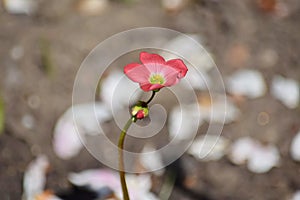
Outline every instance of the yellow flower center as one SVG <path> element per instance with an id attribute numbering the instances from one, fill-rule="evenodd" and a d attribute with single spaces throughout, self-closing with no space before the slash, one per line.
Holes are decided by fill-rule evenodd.
<path id="1" fill-rule="evenodd" d="M 151 84 L 160 84 L 161 85 L 165 83 L 165 80 L 163 76 L 159 74 L 153 74 L 152 76 L 151 74 L 150 80 L 149 80 Z"/>

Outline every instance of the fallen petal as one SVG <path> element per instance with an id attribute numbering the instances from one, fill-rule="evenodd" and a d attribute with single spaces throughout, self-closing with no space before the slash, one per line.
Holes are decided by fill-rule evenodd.
<path id="1" fill-rule="evenodd" d="M 49 163 L 47 157 L 43 155 L 39 156 L 35 159 L 35 160 L 30 163 L 26 170 L 24 175 L 23 186 L 24 191 L 23 196 L 25 200 L 34 200 L 37 195 L 42 194 L 46 183 L 46 172 L 49 165 Z"/>
<path id="2" fill-rule="evenodd" d="M 253 70 L 249 70 L 245 69 L 247 70 L 240 70 L 236 72 L 227 79 L 226 84 L 228 92 L 229 92 L 235 95 L 245 96 L 249 98 L 256 98 L 260 97 L 264 95 L 266 91 L 266 85 L 263 77 L 261 73 L 257 71 Z"/>
<path id="3" fill-rule="evenodd" d="M 293 139 L 291 144 L 290 151 L 292 158 L 296 161 L 300 161 L 300 130 L 295 137 Z"/>
<path id="4" fill-rule="evenodd" d="M 188 151 L 188 153 L 201 161 L 215 161 L 220 159 L 224 156 L 229 143 L 230 142 L 226 139 L 220 136 L 208 135 L 197 138 L 198 139 L 194 140 Z"/>
<path id="5" fill-rule="evenodd" d="M 299 190 L 295 192 L 291 200 L 300 200 L 300 190 Z"/>
<path id="6" fill-rule="evenodd" d="M 210 56 L 210 54 L 205 51 L 202 43 L 203 43 L 199 35 L 193 34 L 189 34 L 187 35 L 179 36 L 173 39 L 164 46 L 164 49 L 167 49 L 171 51 L 174 50 L 183 58 L 186 60 L 185 63 L 189 71 L 186 75 L 185 80 L 191 85 L 193 89 L 203 90 L 207 90 L 211 83 L 211 78 L 207 75 L 208 71 L 212 69 L 215 65 L 213 61 Z M 175 59 L 179 57 L 178 56 L 165 51 L 160 54 L 167 60 Z M 188 90 L 192 88 L 188 85 L 184 85 Z M 193 43 L 191 39 L 195 41 Z"/>
<path id="7" fill-rule="evenodd" d="M 196 105 L 191 105 L 193 106 L 177 106 L 173 108 L 169 116 L 168 125 L 169 136 L 170 140 L 180 141 L 183 140 L 189 140 L 193 138 L 196 135 L 198 128 L 203 122 L 199 114 L 199 110 Z M 189 120 L 192 119 L 194 120 Z"/>
<path id="8" fill-rule="evenodd" d="M 189 71 L 186 76 L 187 81 L 191 86 L 193 89 L 200 90 L 208 90 L 208 88 L 212 85 L 212 81 L 210 77 L 207 73 L 208 72 L 202 71 L 198 71 L 196 68 L 192 67 L 188 69 L 190 70 Z M 189 88 L 187 85 L 186 88 Z M 184 83 L 186 83 L 185 81 Z"/>
<path id="9" fill-rule="evenodd" d="M 165 169 L 161 169 L 163 167 L 162 157 L 158 150 L 154 148 L 155 147 L 149 145 L 145 145 L 145 146 L 140 157 L 141 164 L 149 171 L 153 171 L 154 174 L 158 175 L 158 176 L 163 174 Z M 154 155 L 150 157 L 148 156 L 143 156 L 143 153 L 147 153 L 148 152 L 155 152 L 155 153 L 151 155 Z M 160 168 L 161 170 L 159 170 Z"/>
<path id="10" fill-rule="evenodd" d="M 79 153 L 83 146 L 75 127 L 74 123 L 69 121 L 61 120 L 56 126 L 54 135 L 53 144 L 54 151 L 59 158 L 64 159 L 69 159 L 73 157 Z"/>
<path id="11" fill-rule="evenodd" d="M 280 101 L 286 106 L 291 109 L 297 108 L 299 104 L 300 91 L 299 84 L 298 82 L 292 79 L 285 78 L 281 76 L 278 75 L 273 78 L 272 83 L 271 89 L 271 93 L 274 97 Z"/>
<path id="12" fill-rule="evenodd" d="M 91 189 L 95 191 L 96 191 L 104 187 L 108 187 L 115 190 L 121 190 L 120 186 L 117 172 L 105 169 L 97 170 L 92 169 L 90 170 L 86 170 L 79 173 L 70 173 L 68 178 L 70 182 L 74 185 L 79 186 L 87 186 Z"/>
<path id="13" fill-rule="evenodd" d="M 230 99 L 225 99 L 225 97 L 214 95 L 215 96 L 203 95 L 199 97 L 199 104 L 200 114 L 203 119 L 209 123 L 224 123 L 226 124 L 231 123 L 235 121 L 239 118 L 240 114 L 240 111 Z"/>
<path id="14" fill-rule="evenodd" d="M 77 186 L 85 186 L 95 191 L 97 191 L 104 187 L 107 187 L 113 190 L 115 194 L 118 198 L 122 199 L 122 191 L 119 180 L 119 176 L 117 172 L 112 170 L 104 169 L 97 170 L 88 170 L 78 173 L 72 173 L 68 176 L 71 183 Z M 152 200 L 158 200 L 155 195 L 150 192 L 151 186 L 152 185 L 151 178 L 149 174 L 137 175 L 131 174 L 127 174 L 126 179 L 130 196 L 132 200 L 139 200 L 143 199 Z"/>
<path id="15" fill-rule="evenodd" d="M 6 10 L 8 12 L 12 14 L 25 14 L 29 15 L 33 13 L 37 8 L 37 4 L 36 1 L 30 0 L 4 0 L 4 7 Z"/>
<path id="16" fill-rule="evenodd" d="M 100 95 L 101 99 L 106 104 L 108 108 L 111 108 L 111 110 L 119 110 L 121 109 L 129 106 L 130 102 L 136 102 L 138 99 L 140 93 L 139 86 L 135 83 L 129 80 L 125 75 L 125 74 L 119 71 L 112 71 L 114 72 L 110 72 L 107 78 L 105 78 L 101 84 L 101 91 Z"/>
<path id="17" fill-rule="evenodd" d="M 189 69 L 193 67 L 202 72 L 204 71 L 208 71 L 214 67 L 214 65 L 213 61 L 210 56 L 204 49 L 202 45 L 202 41 L 199 35 L 193 34 L 187 34 L 189 35 L 179 36 L 173 39 L 165 45 L 163 49 L 177 49 L 180 56 L 186 60 L 190 63 L 186 63 Z M 167 60 L 175 59 L 179 57 L 178 56 L 166 52 L 162 52 L 161 55 Z M 195 43 L 191 43 L 189 39 L 194 39 Z M 187 38 L 188 36 L 190 38 L 188 39 Z M 185 42 L 188 40 L 189 42 Z M 177 48 L 180 47 L 180 49 Z"/>
<path id="18" fill-rule="evenodd" d="M 255 145 L 255 141 L 252 138 L 248 137 L 244 137 L 235 141 L 232 145 L 231 150 L 229 156 L 229 158 L 234 164 L 239 165 L 245 164 L 246 162 L 249 158 Z"/>
<path id="19" fill-rule="evenodd" d="M 280 159 L 280 155 L 278 150 L 275 146 L 270 144 L 268 145 L 263 145 L 259 142 L 248 137 L 244 137 L 237 140 L 232 146 L 231 151 L 229 155 L 230 160 L 235 164 L 239 165 L 244 164 L 248 160 L 247 167 L 251 172 L 258 173 L 263 173 L 267 172 L 273 168 L 274 167 L 279 165 Z"/>
<path id="20" fill-rule="evenodd" d="M 106 108 L 105 104 L 101 103 L 89 104 L 85 104 L 75 105 L 67 110 L 58 120 L 55 126 L 54 133 L 53 145 L 54 151 L 59 158 L 64 159 L 69 159 L 73 157 L 79 153 L 83 146 L 79 136 L 79 134 L 86 134 L 93 135 L 97 134 L 102 131 L 99 126 L 100 123 L 110 119 L 111 117 L 111 112 Z"/>
<path id="21" fill-rule="evenodd" d="M 263 173 L 267 172 L 272 168 L 276 166 L 278 166 L 280 159 L 279 151 L 278 150 L 275 146 L 271 145 L 263 146 L 261 144 L 257 144 L 250 155 L 247 166 L 249 170 L 255 173 Z"/>

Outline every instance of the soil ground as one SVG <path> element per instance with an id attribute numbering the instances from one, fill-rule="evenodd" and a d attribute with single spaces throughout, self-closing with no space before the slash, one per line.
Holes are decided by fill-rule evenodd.
<path id="1" fill-rule="evenodd" d="M 273 1 L 283 3 L 287 10 L 271 11 L 260 8 L 259 3 L 264 1 L 246 0 L 242 1 L 230 0 L 225 1 L 211 0 L 190 1 L 180 11 L 169 13 L 162 7 L 160 1 L 146 0 L 135 1 L 129 4 L 117 1 L 110 1 L 108 7 L 97 16 L 86 16 L 78 14 L 74 6 L 77 1 L 67 0 L 63 1 L 55 0 L 50 1 L 40 0 L 37 12 L 30 16 L 9 14 L 0 6 L 0 90 L 5 102 L 5 131 L 0 137 L 0 200 L 16 200 L 21 198 L 24 171 L 31 160 L 39 154 L 45 154 L 50 158 L 51 168 L 47 177 L 47 187 L 57 192 L 68 187 L 67 172 L 100 167 L 102 165 L 84 150 L 75 158 L 65 162 L 55 156 L 52 147 L 53 128 L 58 118 L 71 104 L 72 88 L 76 73 L 82 61 L 97 44 L 113 34 L 136 27 L 153 26 L 169 28 L 185 33 L 196 33 L 201 35 L 208 50 L 212 53 L 222 75 L 226 76 L 240 68 L 252 68 L 262 72 L 268 85 L 276 73 L 300 81 L 300 63 L 299 59 L 300 45 L 300 0 Z M 226 158 L 213 162 L 196 162 L 192 157 L 186 156 L 182 157 L 183 162 L 193 169 L 193 175 L 197 177 L 197 183 L 188 192 L 179 187 L 175 188 L 170 199 L 179 200 L 189 200 L 201 198 L 186 194 L 195 191 L 216 200 L 233 199 L 277 200 L 288 199 L 295 191 L 300 189 L 300 164 L 293 161 L 289 155 L 289 147 L 293 137 L 300 127 L 299 116 L 300 108 L 289 110 L 268 93 L 262 98 L 242 101 L 239 106 L 243 114 L 238 122 L 224 127 L 223 135 L 233 140 L 242 136 L 249 135 L 262 141 L 276 144 L 279 148 L 281 156 L 281 165 L 265 174 L 254 174 L 248 171 L 245 166 L 235 166 Z M 270 116 L 270 122 L 263 126 L 257 124 L 257 115 L 266 110 Z M 12 49 L 20 45 L 24 50 L 24 56 L 17 60 L 12 58 L 11 53 Z M 269 60 L 262 56 L 271 51 L 277 55 Z M 49 63 L 45 64 L 42 51 L 48 52 Z"/>

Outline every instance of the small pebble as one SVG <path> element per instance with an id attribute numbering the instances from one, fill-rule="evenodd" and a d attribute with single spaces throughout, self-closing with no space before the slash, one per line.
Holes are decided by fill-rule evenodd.
<path id="1" fill-rule="evenodd" d="M 41 155 L 41 147 L 39 145 L 35 144 L 31 146 L 30 150 L 33 155 L 38 156 L 40 153 Z"/>
<path id="2" fill-rule="evenodd" d="M 259 54 L 259 59 L 261 63 L 261 67 L 262 66 L 267 68 L 272 67 L 277 63 L 279 58 L 278 54 L 275 50 L 271 49 L 267 49 L 265 50 Z"/>
<path id="3" fill-rule="evenodd" d="M 23 126 L 28 129 L 32 129 L 35 125 L 35 120 L 32 115 L 29 114 L 25 114 L 22 118 L 22 119 L 21 121 Z"/>
<path id="4" fill-rule="evenodd" d="M 270 117 L 268 113 L 266 112 L 260 112 L 258 115 L 257 120 L 258 124 L 262 126 L 264 126 L 268 124 L 270 120 Z"/>
<path id="5" fill-rule="evenodd" d="M 250 56 L 249 50 L 247 46 L 245 44 L 241 43 L 237 43 L 229 48 L 226 55 L 226 59 L 228 63 L 232 66 L 236 68 L 243 68 L 249 60 Z"/>
<path id="6" fill-rule="evenodd" d="M 29 97 L 27 102 L 29 107 L 33 109 L 36 109 L 40 107 L 40 97 L 36 95 L 33 95 L 29 96 Z"/>
<path id="7" fill-rule="evenodd" d="M 108 0 L 80 0 L 77 5 L 77 9 L 79 13 L 84 14 L 82 15 L 93 16 L 98 15 L 103 13 L 103 11 L 107 8 L 108 4 Z"/>
<path id="8" fill-rule="evenodd" d="M 16 61 L 20 60 L 24 55 L 24 50 L 22 46 L 18 45 L 16 46 L 15 46 L 11 49 L 10 54 L 11 58 Z"/>
<path id="9" fill-rule="evenodd" d="M 172 12 L 177 12 L 181 10 L 187 2 L 187 0 L 162 0 L 162 5 L 165 10 Z"/>

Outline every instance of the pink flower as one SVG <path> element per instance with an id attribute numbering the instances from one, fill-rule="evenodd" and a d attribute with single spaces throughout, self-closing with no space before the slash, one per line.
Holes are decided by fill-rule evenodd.
<path id="1" fill-rule="evenodd" d="M 174 85 L 179 82 L 179 80 L 185 76 L 188 70 L 184 62 L 180 59 L 174 59 L 167 61 L 164 60 L 164 58 L 157 54 L 152 54 L 145 52 L 140 52 L 140 60 L 143 64 L 135 63 L 130 63 L 124 67 L 124 72 L 128 77 L 130 79 L 135 82 L 139 83 L 142 90 L 147 91 L 157 90 L 161 88 L 170 86 Z"/>

